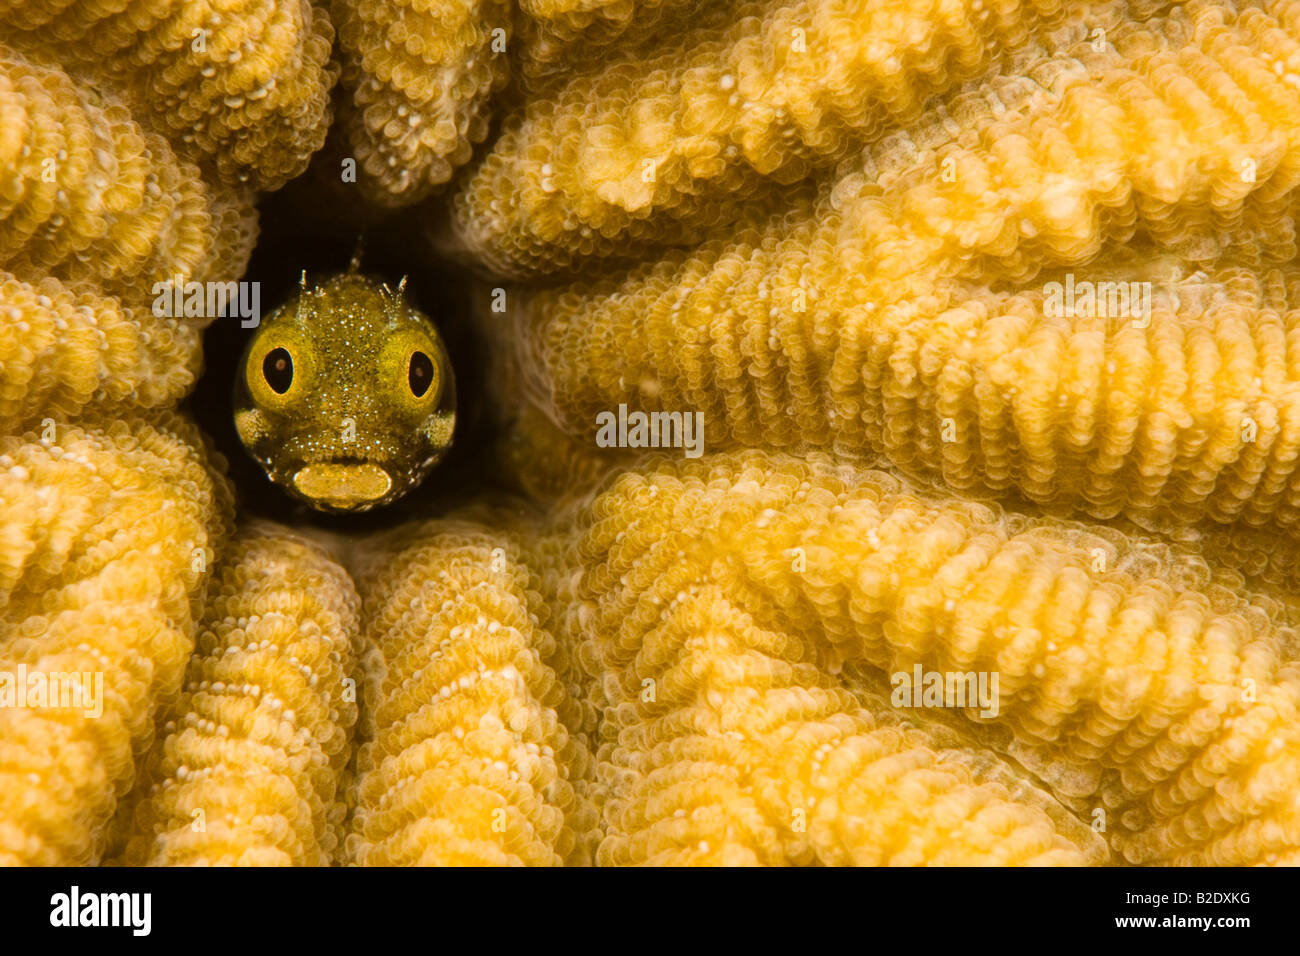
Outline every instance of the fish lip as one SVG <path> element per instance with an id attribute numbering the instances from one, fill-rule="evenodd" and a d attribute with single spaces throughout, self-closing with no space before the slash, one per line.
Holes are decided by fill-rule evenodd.
<path id="1" fill-rule="evenodd" d="M 292 485 L 297 492 L 311 502 L 338 510 L 353 510 L 369 507 L 383 500 L 394 488 L 393 476 L 383 467 L 372 462 L 341 460 L 305 464 L 292 475 Z"/>

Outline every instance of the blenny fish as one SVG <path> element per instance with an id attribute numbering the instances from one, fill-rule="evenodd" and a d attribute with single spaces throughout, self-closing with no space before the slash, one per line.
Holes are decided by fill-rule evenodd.
<path id="1" fill-rule="evenodd" d="M 350 271 L 309 285 L 304 274 L 298 294 L 266 316 L 244 350 L 234 381 L 234 422 L 242 443 L 272 481 L 319 511 L 360 512 L 391 503 L 418 486 L 451 445 L 455 423 L 455 385 L 449 355 L 434 323 L 405 299 L 405 279 L 394 289 L 375 279 Z"/>

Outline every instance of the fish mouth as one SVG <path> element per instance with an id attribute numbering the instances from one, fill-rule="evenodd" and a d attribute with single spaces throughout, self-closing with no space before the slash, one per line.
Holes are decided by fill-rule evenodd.
<path id="1" fill-rule="evenodd" d="M 337 510 L 358 510 L 371 506 L 383 499 L 393 488 L 392 478 L 386 470 L 372 463 L 351 463 L 329 462 L 306 465 L 295 473 L 292 480 L 294 488 L 302 495 L 315 503 Z"/>

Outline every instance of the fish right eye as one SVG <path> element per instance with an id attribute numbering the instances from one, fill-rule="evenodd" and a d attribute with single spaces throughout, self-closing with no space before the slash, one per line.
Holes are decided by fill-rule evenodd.
<path id="1" fill-rule="evenodd" d="M 432 361 L 428 355 L 422 351 L 416 349 L 411 356 L 408 365 L 408 385 L 413 395 L 418 398 L 422 397 L 427 393 L 434 378 L 434 369 Z"/>
<path id="2" fill-rule="evenodd" d="M 284 347 L 278 347 L 268 352 L 263 361 L 262 368 L 264 378 L 270 388 L 278 394 L 283 394 L 289 390 L 293 380 L 293 362 L 290 353 Z"/>

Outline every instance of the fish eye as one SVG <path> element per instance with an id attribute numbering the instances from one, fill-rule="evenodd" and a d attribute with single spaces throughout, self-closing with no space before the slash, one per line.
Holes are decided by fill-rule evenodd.
<path id="1" fill-rule="evenodd" d="M 424 351 L 416 350 L 411 355 L 408 367 L 408 383 L 411 391 L 416 398 L 423 397 L 428 391 L 433 381 L 434 369 L 432 360 Z"/>
<path id="2" fill-rule="evenodd" d="M 262 364 L 263 375 L 268 385 L 278 394 L 283 394 L 288 391 L 293 381 L 293 362 L 290 353 L 284 347 L 278 347 L 267 353 Z"/>

